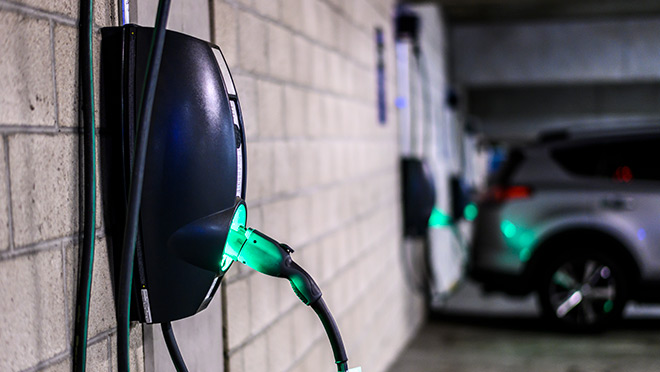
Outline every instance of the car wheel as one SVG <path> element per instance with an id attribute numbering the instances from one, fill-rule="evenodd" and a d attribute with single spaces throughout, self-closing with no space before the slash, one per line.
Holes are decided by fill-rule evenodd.
<path id="1" fill-rule="evenodd" d="M 608 256 L 597 252 L 583 252 L 563 255 L 546 267 L 541 276 L 539 292 L 541 305 L 545 316 L 567 329 L 575 331 L 592 331 L 601 330 L 620 318 L 622 311 L 628 299 L 627 279 L 625 271 L 612 259 Z"/>

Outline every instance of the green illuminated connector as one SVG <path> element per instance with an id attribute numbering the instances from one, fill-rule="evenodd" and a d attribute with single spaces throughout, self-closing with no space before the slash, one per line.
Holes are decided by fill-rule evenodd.
<path id="1" fill-rule="evenodd" d="M 447 214 L 443 211 L 437 208 L 433 208 L 431 215 L 428 222 L 428 226 L 431 227 L 436 228 L 440 227 L 449 226 L 452 224 L 452 217 Z"/>
<path id="2" fill-rule="evenodd" d="M 226 271 L 234 261 L 238 261 L 255 270 L 267 275 L 288 279 L 295 293 L 305 304 L 309 305 L 321 297 L 321 292 L 311 276 L 293 261 L 290 255 L 293 250 L 286 245 L 281 244 L 257 230 L 245 227 L 246 217 L 245 208 L 242 204 L 234 215 L 225 246 L 224 254 L 220 264 L 221 270 Z"/>

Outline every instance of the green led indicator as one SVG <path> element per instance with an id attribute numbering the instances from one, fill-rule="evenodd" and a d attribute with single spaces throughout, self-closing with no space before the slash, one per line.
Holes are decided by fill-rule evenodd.
<path id="1" fill-rule="evenodd" d="M 477 216 L 478 214 L 478 210 L 477 206 L 473 203 L 469 203 L 464 209 L 464 215 L 465 219 L 469 221 L 473 221 Z"/>
<path id="2" fill-rule="evenodd" d="M 429 227 L 442 227 L 451 225 L 451 217 L 442 211 L 437 208 L 433 208 L 428 224 Z"/>
<path id="3" fill-rule="evenodd" d="M 606 313 L 612 312 L 614 304 L 613 301 L 609 300 L 608 300 L 604 303 L 603 307 L 603 311 Z"/>
<path id="4" fill-rule="evenodd" d="M 513 238 L 516 234 L 517 230 L 516 226 L 511 222 L 508 220 L 504 220 L 501 224 L 500 228 L 505 237 L 509 238 Z"/>

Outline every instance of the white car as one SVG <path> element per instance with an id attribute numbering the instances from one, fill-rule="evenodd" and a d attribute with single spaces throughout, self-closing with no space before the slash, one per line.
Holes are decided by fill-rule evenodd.
<path id="1" fill-rule="evenodd" d="M 627 301 L 632 299 L 642 302 L 660 302 L 660 129 L 555 135 L 544 140 L 512 150 L 500 169 L 490 180 L 488 189 L 481 195 L 469 263 L 469 274 L 487 289 L 522 295 L 537 291 L 544 314 L 553 320 L 574 330 L 589 330 L 602 329 L 620 316 Z"/>

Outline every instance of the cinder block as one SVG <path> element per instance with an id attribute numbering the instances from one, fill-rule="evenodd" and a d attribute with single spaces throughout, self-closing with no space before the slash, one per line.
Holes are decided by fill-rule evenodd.
<path id="1" fill-rule="evenodd" d="M 323 95 L 313 91 L 310 91 L 307 95 L 307 116 L 305 126 L 305 134 L 310 138 L 320 138 L 323 130 L 326 126 L 326 117 L 324 99 Z"/>
<path id="2" fill-rule="evenodd" d="M 322 44 L 328 47 L 333 47 L 334 41 L 337 36 L 338 35 L 333 32 L 337 30 L 333 26 L 333 22 L 336 22 L 336 15 L 334 11 L 328 6 L 328 4 L 322 1 L 318 1 L 316 9 L 317 13 L 318 31 L 318 37 Z"/>
<path id="3" fill-rule="evenodd" d="M 285 281 L 287 280 L 267 276 L 260 273 L 256 273 L 249 277 L 250 295 L 250 304 L 252 312 L 251 321 L 251 330 L 252 334 L 256 334 L 276 319 L 279 314 L 277 303 L 277 281 Z"/>
<path id="4" fill-rule="evenodd" d="M 238 0 L 238 2 L 243 4 L 244 5 L 249 7 L 253 7 L 254 5 L 255 0 Z"/>
<path id="5" fill-rule="evenodd" d="M 322 192 L 318 192 L 313 195 L 310 206 L 311 208 L 311 219 L 312 225 L 310 230 L 314 236 L 321 234 L 324 230 L 328 228 L 328 225 L 326 225 L 325 213 L 327 208 L 328 201 L 324 198 L 324 194 Z"/>
<path id="6" fill-rule="evenodd" d="M 267 371 L 276 372 L 284 372 L 289 370 L 289 366 L 293 363 L 294 359 L 293 346 L 293 324 L 294 320 L 292 316 L 288 314 L 278 320 L 278 322 L 270 328 L 266 336 L 267 337 L 268 365 Z"/>
<path id="7" fill-rule="evenodd" d="M 53 1 L 33 0 L 19 0 L 16 2 L 45 11 L 55 13 L 62 14 L 73 18 L 77 18 L 79 13 L 79 2 L 74 0 Z"/>
<path id="8" fill-rule="evenodd" d="M 88 346 L 87 353 L 87 370 L 97 372 L 104 372 L 108 371 L 113 363 L 108 352 L 108 338 L 105 338 L 100 341 Z"/>
<path id="9" fill-rule="evenodd" d="M 274 163 L 272 152 L 273 150 L 273 145 L 269 143 L 260 142 L 248 144 L 247 148 L 248 152 L 248 165 L 247 198 L 249 202 L 267 197 L 274 193 L 273 185 Z"/>
<path id="10" fill-rule="evenodd" d="M 279 19 L 280 15 L 280 0 L 255 0 L 255 10 L 261 14 L 267 17 L 274 19 Z"/>
<path id="11" fill-rule="evenodd" d="M 54 135 L 20 134 L 9 137 L 9 159 L 11 175 L 12 207 L 15 245 L 20 246 L 51 238 L 69 235 L 75 232 L 78 227 L 79 212 L 78 207 L 78 171 L 77 136 L 65 134 Z"/>
<path id="12" fill-rule="evenodd" d="M 288 203 L 289 212 L 287 216 L 289 221 L 290 236 L 288 242 L 294 250 L 295 250 L 304 243 L 308 241 L 310 237 L 310 210 L 307 197 L 303 195 L 290 200 Z"/>
<path id="13" fill-rule="evenodd" d="M 226 326 L 228 331 L 228 347 L 232 349 L 239 345 L 250 336 L 251 327 L 250 314 L 250 299 L 248 281 L 242 280 L 227 285 L 227 322 Z"/>
<path id="14" fill-rule="evenodd" d="M 304 136 L 306 132 L 307 106 L 307 95 L 305 91 L 296 87 L 290 86 L 285 86 L 284 91 L 285 111 L 284 115 L 286 124 L 286 133 L 288 138 L 295 138 Z"/>
<path id="15" fill-rule="evenodd" d="M 326 49 L 318 45 L 314 45 L 311 47 L 312 55 L 312 63 L 311 68 L 312 70 L 311 75 L 312 79 L 310 83 L 313 88 L 318 89 L 325 89 L 328 83 L 326 62 L 328 53 Z"/>
<path id="16" fill-rule="evenodd" d="M 289 212 L 287 201 L 278 201 L 264 205 L 263 210 L 263 220 L 264 232 L 271 236 L 276 240 L 286 242 L 289 238 L 289 231 L 288 220 L 286 217 Z"/>
<path id="17" fill-rule="evenodd" d="M 100 333 L 116 327 L 115 305 L 108 256 L 108 250 L 105 239 L 97 239 L 95 246 L 91 296 L 90 302 L 89 315 L 88 338 L 91 338 Z M 76 297 L 78 285 L 78 276 L 79 245 L 75 244 L 71 244 L 65 248 L 66 254 L 67 285 L 69 306 L 70 312 L 69 317 L 73 319 L 76 308 Z M 73 330 L 73 323 L 70 329 Z"/>
<path id="18" fill-rule="evenodd" d="M 64 294 L 64 277 L 62 252 L 60 246 L 0 262 L 0 323 L 2 327 L 2 346 L 0 350 L 0 371 L 20 371 L 65 351 L 69 344 L 66 328 L 69 320 L 66 316 Z"/>
<path id="19" fill-rule="evenodd" d="M 8 211 L 9 198 L 7 186 L 8 174 L 7 166 L 4 154 L 5 149 L 4 142 L 0 140 L 0 251 L 8 249 L 9 245 L 9 209 Z"/>
<path id="20" fill-rule="evenodd" d="M 312 65 L 313 61 L 312 57 L 311 46 L 309 42 L 300 36 L 294 36 L 293 43 L 293 80 L 300 85 L 309 86 L 311 83 Z"/>
<path id="21" fill-rule="evenodd" d="M 301 31 L 303 24 L 303 18 L 300 10 L 302 5 L 302 1 L 306 0 L 282 0 L 282 21 L 288 26 L 297 31 Z"/>
<path id="22" fill-rule="evenodd" d="M 244 349 L 239 349 L 229 356 L 229 370 L 232 372 L 243 372 L 245 371 L 244 362 Z"/>
<path id="23" fill-rule="evenodd" d="M 312 309 L 298 301 L 298 302 L 292 312 L 295 322 L 293 322 L 293 341 L 294 351 L 296 359 L 302 356 L 303 354 L 309 347 L 319 332 L 319 328 L 322 327 L 316 315 Z M 313 367 L 311 370 L 315 370 Z"/>
<path id="24" fill-rule="evenodd" d="M 71 364 L 71 360 L 68 358 L 55 364 L 45 368 L 45 369 L 41 370 L 41 372 L 70 372 L 72 369 Z"/>
<path id="25" fill-rule="evenodd" d="M 291 80 L 294 69 L 298 66 L 294 66 L 293 55 L 293 35 L 287 30 L 275 24 L 268 24 L 268 62 L 270 75 L 281 80 Z"/>
<path id="26" fill-rule="evenodd" d="M 323 111 L 325 115 L 324 122 L 325 120 L 325 125 L 320 128 L 319 135 L 326 137 L 331 136 L 335 131 L 338 125 L 341 125 L 339 113 L 340 113 L 339 99 L 330 95 L 326 95 L 323 97 L 324 101 L 324 107 Z"/>
<path id="27" fill-rule="evenodd" d="M 337 369 L 332 355 L 331 349 L 325 340 L 322 342 L 317 342 L 304 356 L 301 362 L 304 371 L 331 372 Z"/>
<path id="28" fill-rule="evenodd" d="M 284 102 L 283 99 L 283 89 L 281 85 L 260 79 L 257 83 L 257 91 L 259 106 L 258 111 L 259 133 L 261 138 L 280 138 L 285 136 L 283 109 Z"/>
<path id="29" fill-rule="evenodd" d="M 248 141 L 257 137 L 259 134 L 258 114 L 259 110 L 257 88 L 257 81 L 252 77 L 244 75 L 235 74 L 233 77 L 240 100 L 241 108 L 245 129 L 245 134 Z"/>
<path id="30" fill-rule="evenodd" d="M 245 372 L 260 372 L 267 371 L 268 364 L 267 359 L 267 344 L 265 335 L 262 335 L 254 340 L 244 348 L 245 356 Z"/>
<path id="31" fill-rule="evenodd" d="M 78 101 L 78 78 L 77 74 L 78 66 L 77 56 L 78 52 L 78 41 L 77 28 L 70 26 L 57 24 L 54 29 L 55 47 L 55 69 L 57 86 L 58 118 L 60 126 L 74 126 L 78 125 L 79 104 Z M 98 58 L 97 54 L 94 58 Z"/>
<path id="32" fill-rule="evenodd" d="M 296 191 L 300 182 L 299 175 L 300 177 L 300 155 L 297 151 L 298 146 L 292 143 L 275 143 L 274 162 L 274 181 L 273 186 L 275 193 L 291 193 Z"/>
<path id="33" fill-rule="evenodd" d="M 41 125 L 46 126 L 55 124 L 55 100 L 52 70 L 52 55 L 50 43 L 50 26 L 48 21 L 6 11 L 0 11 L 0 34 L 3 35 L 1 48 L 3 56 L 0 60 L 0 111 L 3 115 L 0 119 L 0 124 L 15 125 Z"/>
<path id="34" fill-rule="evenodd" d="M 319 150 L 316 143 L 311 141 L 306 143 L 301 143 L 299 147 L 300 159 L 299 157 L 300 164 L 299 166 L 300 188 L 305 189 L 313 186 L 319 183 L 319 173 L 320 171 L 318 166 Z"/>
<path id="35" fill-rule="evenodd" d="M 319 182 L 322 184 L 326 184 L 332 181 L 334 177 L 332 171 L 333 155 L 331 152 L 331 143 L 325 143 L 321 146 L 319 146 L 318 169 L 319 167 Z"/>
<path id="36" fill-rule="evenodd" d="M 341 92 L 342 84 L 341 85 L 343 75 L 346 71 L 341 69 L 341 57 L 336 53 L 332 52 L 327 54 L 327 71 L 329 82 L 330 83 L 328 87 L 332 92 L 337 93 Z"/>
<path id="37" fill-rule="evenodd" d="M 319 30 L 318 26 L 319 20 L 318 21 L 319 15 L 317 9 L 318 0 L 301 0 L 301 6 L 299 11 L 302 18 L 302 31 L 308 36 L 313 39 L 318 39 L 318 34 Z"/>
<path id="38" fill-rule="evenodd" d="M 215 41 L 222 51 L 225 58 L 231 69 L 232 69 L 238 65 L 239 58 L 238 51 L 238 38 L 237 11 L 235 7 L 221 0 L 214 0 L 215 29 L 213 30 L 215 38 Z"/>
<path id="39" fill-rule="evenodd" d="M 243 69 L 251 72 L 266 73 L 268 69 L 268 64 L 264 62 L 268 59 L 267 52 L 266 24 L 262 20 L 253 15 L 246 12 L 240 11 L 238 20 L 239 36 L 239 54 L 240 64 Z"/>

